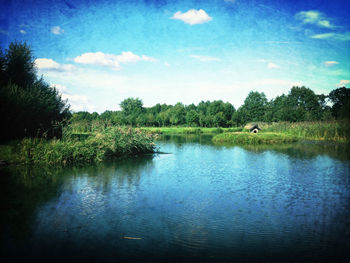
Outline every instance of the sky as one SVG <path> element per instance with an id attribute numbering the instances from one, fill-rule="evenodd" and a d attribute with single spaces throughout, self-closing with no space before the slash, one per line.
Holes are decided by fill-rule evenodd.
<path id="1" fill-rule="evenodd" d="M 141 98 L 146 108 L 161 103 L 174 104 L 180 101 L 186 105 L 208 100 L 221 100 L 230 102 L 238 109 L 250 91 L 264 92 L 268 99 L 288 93 L 292 86 L 307 86 L 317 94 L 327 94 L 332 90 L 342 86 L 350 87 L 350 1 L 268 0 L 150 1 L 124 1 L 22 0 L 0 0 L 0 45 L 4 51 L 12 41 L 24 41 L 31 46 L 39 73 L 50 85 L 55 86 L 69 103 L 73 111 L 96 111 L 100 113 L 106 110 L 119 110 L 121 101 L 129 97 Z"/>

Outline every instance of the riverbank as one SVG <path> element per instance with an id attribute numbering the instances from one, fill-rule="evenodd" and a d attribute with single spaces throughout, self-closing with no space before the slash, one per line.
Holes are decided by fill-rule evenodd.
<path id="1" fill-rule="evenodd" d="M 308 122 L 294 123 L 280 122 L 271 124 L 263 123 L 258 124 L 262 129 L 260 132 L 255 134 L 247 132 L 233 132 L 215 135 L 212 140 L 217 143 L 251 144 L 267 144 L 290 143 L 303 140 L 320 141 L 327 141 L 341 143 L 350 143 L 350 126 L 349 122 Z"/>
<path id="2" fill-rule="evenodd" d="M 48 140 L 41 138 L 26 138 L 20 141 L 14 141 L 8 144 L 0 146 L 0 159 L 5 164 L 21 163 L 22 164 L 47 164 L 51 165 L 55 164 L 64 165 L 97 162 L 120 157 L 155 152 L 155 145 L 154 143 L 155 135 L 151 133 L 142 131 L 138 129 L 113 127 L 109 127 L 101 131 L 82 138 L 77 138 L 71 134 L 65 134 L 64 138 L 60 140 L 56 139 Z"/>
<path id="3" fill-rule="evenodd" d="M 258 134 L 243 132 L 239 132 L 234 133 L 226 133 L 217 135 L 213 137 L 213 142 L 218 143 L 222 143 L 245 144 L 271 144 L 288 143 L 292 143 L 298 141 L 298 138 L 294 136 L 285 134 L 268 132 Z"/>
<path id="4" fill-rule="evenodd" d="M 241 127 L 226 128 L 216 127 L 209 127 L 211 128 L 203 127 L 143 127 L 139 129 L 146 131 L 158 134 L 215 134 L 229 132 L 239 132 L 243 130 L 245 128 Z"/>

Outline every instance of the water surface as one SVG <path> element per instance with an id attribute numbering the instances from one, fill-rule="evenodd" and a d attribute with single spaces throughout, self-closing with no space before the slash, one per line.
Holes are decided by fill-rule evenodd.
<path id="1" fill-rule="evenodd" d="M 312 144 L 259 147 L 248 147 L 213 145 L 210 136 L 191 136 L 165 136 L 157 142 L 161 151 L 170 154 L 149 155 L 100 164 L 60 169 L 11 167 L 2 168 L 0 176 L 1 190 L 0 248 L 1 259 L 32 261 L 46 260 L 71 261 L 114 261 L 118 259 L 126 261 L 227 261 L 350 261 L 350 163 L 346 146 Z"/>

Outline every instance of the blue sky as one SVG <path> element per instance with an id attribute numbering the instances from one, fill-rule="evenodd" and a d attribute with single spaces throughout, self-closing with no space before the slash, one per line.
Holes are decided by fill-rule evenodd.
<path id="1" fill-rule="evenodd" d="M 0 1 L 0 44 L 4 50 L 12 40 L 25 41 L 31 46 L 35 56 L 39 74 L 44 76 L 45 80 L 59 89 L 63 98 L 67 99 L 75 111 L 83 110 L 100 112 L 119 109 L 120 102 L 127 97 L 140 97 L 146 106 L 152 106 L 158 103 L 174 104 L 179 101 L 185 104 L 198 103 L 202 100 L 213 100 L 220 99 L 231 102 L 237 109 L 250 91 L 264 92 L 269 99 L 288 92 L 293 85 L 304 85 L 319 93 L 327 94 L 332 90 L 340 86 L 350 87 L 350 1 L 267 1 L 222 0 L 200 1 L 82 1 L 61 0 L 49 1 Z"/>

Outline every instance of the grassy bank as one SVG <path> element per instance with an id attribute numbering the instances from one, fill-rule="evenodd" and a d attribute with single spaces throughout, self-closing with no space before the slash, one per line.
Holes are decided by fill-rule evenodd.
<path id="1" fill-rule="evenodd" d="M 110 127 L 98 133 L 92 134 L 84 139 L 78 139 L 71 136 L 71 134 L 66 134 L 62 140 L 50 140 L 34 138 L 27 138 L 15 144 L 2 146 L 0 155 L 2 159 L 8 163 L 19 162 L 29 164 L 60 164 L 65 165 L 90 162 L 96 162 L 117 157 L 155 152 L 154 135 L 142 131 L 138 129 Z"/>
<path id="2" fill-rule="evenodd" d="M 268 132 L 256 134 L 249 133 L 245 132 L 246 133 L 240 132 L 242 133 L 225 133 L 217 135 L 213 137 L 213 141 L 216 143 L 221 143 L 244 144 L 250 144 L 254 145 L 259 144 L 269 144 L 290 143 L 295 142 L 298 140 L 295 136 L 279 133 L 274 133 Z"/>
<path id="3" fill-rule="evenodd" d="M 285 122 L 275 123 L 269 126 L 263 131 L 269 132 L 273 132 L 286 134 L 297 137 L 300 139 L 311 140 L 327 141 L 331 141 L 349 143 L 350 141 L 350 125 L 349 121 L 335 121 L 333 122 L 312 122 L 290 123 Z"/>
<path id="4" fill-rule="evenodd" d="M 302 140 L 325 141 L 348 143 L 350 142 L 350 126 L 349 122 L 306 122 L 294 123 L 281 122 L 272 124 L 264 123 L 259 123 L 259 127 L 263 129 L 257 134 L 252 134 L 248 132 L 234 132 L 221 134 L 214 136 L 213 141 L 215 142 L 241 144 L 268 144 L 289 143 Z"/>
<path id="5" fill-rule="evenodd" d="M 203 134 L 201 133 L 208 134 L 213 134 L 229 132 L 237 132 L 242 131 L 243 128 L 238 127 L 232 128 L 218 128 L 192 127 L 142 127 L 141 130 L 147 131 L 158 134 Z"/>

